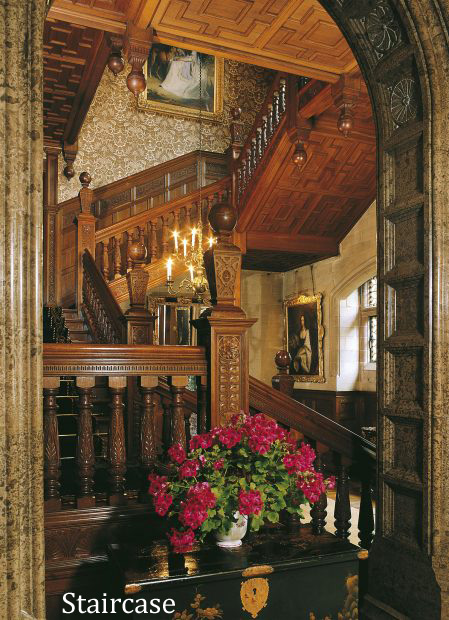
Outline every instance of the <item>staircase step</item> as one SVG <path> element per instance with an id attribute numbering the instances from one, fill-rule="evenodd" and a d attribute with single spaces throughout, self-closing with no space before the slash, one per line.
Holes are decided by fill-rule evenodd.
<path id="1" fill-rule="evenodd" d="M 85 324 L 83 320 L 84 319 L 76 318 L 65 318 L 65 323 L 68 329 L 71 330 L 84 330 L 85 328 Z"/>
<path id="2" fill-rule="evenodd" d="M 89 332 L 85 330 L 75 330 L 69 329 L 69 336 L 72 343 L 81 342 L 91 342 L 91 340 Z"/>

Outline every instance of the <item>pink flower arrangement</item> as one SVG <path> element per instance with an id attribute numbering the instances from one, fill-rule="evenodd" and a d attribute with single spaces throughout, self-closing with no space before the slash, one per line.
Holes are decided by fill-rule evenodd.
<path id="1" fill-rule="evenodd" d="M 335 479 L 324 480 L 323 475 L 314 469 L 315 452 L 306 442 L 298 447 L 296 440 L 274 421 L 261 414 L 250 417 L 242 414 L 233 417 L 229 426 L 217 428 L 192 438 L 189 445 L 191 451 L 187 454 L 181 445 L 175 444 L 168 451 L 170 462 L 168 476 L 149 475 L 149 489 L 157 515 L 168 517 L 174 524 L 168 535 L 173 551 L 181 553 L 190 550 L 196 541 L 201 541 L 209 532 L 216 531 L 228 532 L 237 513 L 248 516 L 250 529 L 256 530 L 267 521 L 276 524 L 282 511 L 302 515 L 301 506 L 307 503 L 315 503 L 327 488 L 333 488 Z"/>

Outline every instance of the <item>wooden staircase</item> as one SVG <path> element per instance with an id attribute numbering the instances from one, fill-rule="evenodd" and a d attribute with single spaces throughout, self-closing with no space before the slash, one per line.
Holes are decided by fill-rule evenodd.
<path id="1" fill-rule="evenodd" d="M 68 330 L 69 338 L 72 343 L 92 342 L 91 336 L 83 318 L 79 314 L 78 310 L 63 308 L 62 310 L 66 326 Z"/>

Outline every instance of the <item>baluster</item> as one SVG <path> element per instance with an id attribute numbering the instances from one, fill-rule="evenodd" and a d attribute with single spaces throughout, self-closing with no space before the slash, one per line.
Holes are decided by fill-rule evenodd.
<path id="1" fill-rule="evenodd" d="M 108 442 L 108 455 L 109 465 L 110 487 L 109 501 L 110 505 L 120 505 L 126 502 L 125 489 L 126 456 L 124 424 L 123 415 L 123 397 L 126 385 L 126 377 L 109 377 L 109 387 L 112 397 L 110 405 L 111 409 L 110 424 Z"/>
<path id="2" fill-rule="evenodd" d="M 246 161 L 244 158 L 242 161 L 242 193 L 244 193 L 246 189 L 247 185 L 247 170 Z"/>
<path id="3" fill-rule="evenodd" d="M 150 248 L 151 262 L 155 262 L 157 259 L 158 250 L 157 245 L 157 235 L 156 231 L 157 225 L 157 221 L 151 221 L 150 224 L 150 237 L 151 241 Z"/>
<path id="4" fill-rule="evenodd" d="M 242 170 L 240 166 L 237 171 L 237 187 L 238 201 L 239 201 L 243 192 Z"/>
<path id="5" fill-rule="evenodd" d="M 185 388 L 189 379 L 185 376 L 173 376 L 171 379 L 171 390 L 173 395 L 172 414 L 171 441 L 172 444 L 179 443 L 186 449 L 186 437 L 183 404 Z"/>
<path id="6" fill-rule="evenodd" d="M 185 209 L 185 223 L 184 221 L 185 226 L 184 226 L 186 231 L 190 230 L 192 226 L 192 221 L 191 212 L 192 206 L 186 206 Z"/>
<path id="7" fill-rule="evenodd" d="M 263 152 L 262 139 L 262 127 L 258 127 L 257 129 L 256 136 L 256 161 L 258 164 L 262 157 Z"/>
<path id="8" fill-rule="evenodd" d="M 324 491 L 320 496 L 319 500 L 311 507 L 312 526 L 312 530 L 315 535 L 319 535 L 323 533 L 326 524 L 327 506 L 327 495 Z M 321 453 L 317 449 L 317 454 L 314 467 L 317 472 L 323 473 L 323 465 Z"/>
<path id="9" fill-rule="evenodd" d="M 341 538 L 348 539 L 351 523 L 351 516 L 349 492 L 349 480 L 346 465 L 340 464 L 338 468 L 337 482 L 336 487 L 335 520 L 336 536 Z"/>
<path id="10" fill-rule="evenodd" d="M 141 449 L 140 458 L 143 471 L 143 483 L 146 484 L 147 474 L 154 468 L 157 458 L 155 423 L 154 410 L 155 412 L 155 390 L 158 385 L 158 377 L 146 376 L 141 376 L 141 391 L 142 395 L 141 410 L 141 430 L 140 434 L 141 444 Z M 146 487 L 144 489 L 146 494 Z"/>
<path id="11" fill-rule="evenodd" d="M 43 407 L 44 419 L 44 455 L 45 509 L 47 512 L 60 510 L 61 506 L 60 493 L 60 457 L 57 412 L 58 407 L 56 397 L 58 393 L 60 382 L 59 377 L 44 377 L 43 382 L 44 387 L 43 391 L 44 397 Z"/>
<path id="12" fill-rule="evenodd" d="M 268 104 L 267 109 L 268 107 L 267 114 L 267 145 L 271 139 L 274 130 L 273 119 L 273 106 L 272 104 Z"/>
<path id="13" fill-rule="evenodd" d="M 162 435 L 163 451 L 165 455 L 171 444 L 171 398 L 161 397 L 161 403 L 163 411 L 163 416 L 162 423 L 163 421 L 162 431 Z"/>
<path id="14" fill-rule="evenodd" d="M 102 242 L 102 251 L 103 255 L 102 260 L 102 272 L 105 279 L 108 280 L 109 278 L 109 240 L 105 241 Z"/>
<path id="15" fill-rule="evenodd" d="M 76 455 L 76 461 L 78 473 L 78 487 L 77 508 L 87 508 L 95 506 L 95 498 L 93 490 L 94 484 L 94 475 L 95 459 L 93 439 L 92 418 L 92 390 L 95 384 L 95 377 L 76 377 L 76 383 L 79 395 L 78 408 L 78 431 Z"/>
<path id="16" fill-rule="evenodd" d="M 280 106 L 280 114 L 281 116 L 285 113 L 286 109 L 286 80 L 287 79 L 283 78 L 280 81 L 280 98 L 279 102 Z"/>
<path id="17" fill-rule="evenodd" d="M 252 140 L 251 151 L 252 167 L 253 171 L 256 169 L 257 165 L 257 144 L 256 137 L 253 137 Z"/>
<path id="18" fill-rule="evenodd" d="M 122 264 L 121 259 L 121 249 L 120 245 L 121 239 L 121 234 L 119 234 L 114 237 L 114 279 L 121 277 Z"/>
<path id="19" fill-rule="evenodd" d="M 372 487 L 371 483 L 372 479 L 371 463 L 362 463 L 361 478 L 361 498 L 358 525 L 360 545 L 365 549 L 369 550 L 372 544 L 374 528 L 374 516 L 372 500 Z"/>
<path id="20" fill-rule="evenodd" d="M 130 255 L 130 247 L 133 241 L 134 232 L 134 230 L 127 231 L 127 260 L 127 270 L 131 270 L 133 267 L 133 263 L 132 259 Z"/>
<path id="21" fill-rule="evenodd" d="M 279 124 L 280 120 L 280 103 L 279 99 L 280 99 L 278 90 L 273 93 L 273 129 L 276 129 Z"/>
<path id="22" fill-rule="evenodd" d="M 162 258 L 166 257 L 168 253 L 169 231 L 168 223 L 169 217 L 168 215 L 164 215 L 166 216 L 162 216 Z"/>
<path id="23" fill-rule="evenodd" d="M 177 231 L 179 234 L 179 222 L 180 214 L 179 209 L 173 212 L 173 231 Z M 173 248 L 174 246 L 174 240 L 173 242 Z"/>
<path id="24" fill-rule="evenodd" d="M 246 151 L 247 157 L 246 155 L 247 175 L 247 181 L 249 182 L 251 178 L 253 173 L 252 164 L 251 149 L 247 149 Z"/>
<path id="25" fill-rule="evenodd" d="M 138 239 L 140 243 L 147 247 L 146 243 L 145 242 L 145 230 L 143 226 L 139 226 L 137 227 L 138 235 Z"/>
<path id="26" fill-rule="evenodd" d="M 261 144 L 262 148 L 261 152 L 263 156 L 263 154 L 268 144 L 268 118 L 265 114 L 262 118 Z"/>
<path id="27" fill-rule="evenodd" d="M 197 430 L 198 434 L 207 432 L 207 426 L 208 428 L 207 419 L 207 377 L 202 376 L 197 378 Z"/>

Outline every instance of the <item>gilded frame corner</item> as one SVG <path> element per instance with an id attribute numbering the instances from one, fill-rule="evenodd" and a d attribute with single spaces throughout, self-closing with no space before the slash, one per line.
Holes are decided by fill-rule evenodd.
<path id="1" fill-rule="evenodd" d="M 293 358 L 290 369 L 290 372 L 297 382 L 325 383 L 324 368 L 324 357 L 323 350 L 324 328 L 322 322 L 322 301 L 323 295 L 319 293 L 312 295 L 302 294 L 298 296 L 288 298 L 284 300 L 284 320 L 285 348 L 290 352 L 289 339 L 289 318 L 288 316 L 289 308 L 298 307 L 305 305 L 316 304 L 316 317 L 317 325 L 316 342 L 317 348 L 316 352 L 317 360 L 317 372 L 313 374 L 297 374 L 293 372 Z"/>

